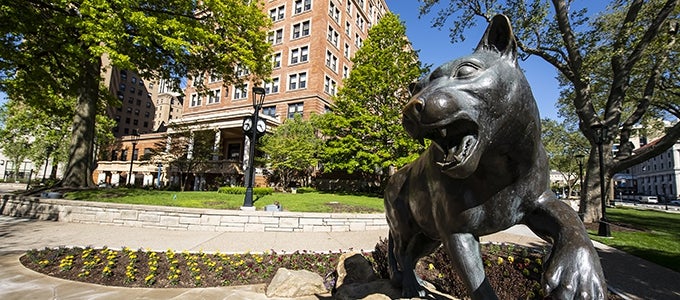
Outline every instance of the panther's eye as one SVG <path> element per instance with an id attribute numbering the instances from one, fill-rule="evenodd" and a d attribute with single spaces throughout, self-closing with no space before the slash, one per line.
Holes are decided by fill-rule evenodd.
<path id="1" fill-rule="evenodd" d="M 455 79 L 456 78 L 465 78 L 470 76 L 477 72 L 479 69 L 478 67 L 472 64 L 461 64 L 456 70 L 454 74 Z"/>

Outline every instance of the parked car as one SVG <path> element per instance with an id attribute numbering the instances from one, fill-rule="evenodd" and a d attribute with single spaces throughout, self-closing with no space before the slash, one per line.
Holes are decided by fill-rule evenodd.
<path id="1" fill-rule="evenodd" d="M 658 197 L 656 196 L 640 196 L 640 203 L 658 203 Z"/>
<path id="2" fill-rule="evenodd" d="M 669 202 L 669 204 L 676 205 L 680 205 L 680 200 L 673 200 Z"/>

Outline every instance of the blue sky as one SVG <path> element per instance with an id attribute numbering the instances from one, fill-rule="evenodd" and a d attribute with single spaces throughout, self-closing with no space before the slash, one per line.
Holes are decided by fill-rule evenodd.
<path id="1" fill-rule="evenodd" d="M 452 59 L 471 53 L 479 41 L 487 24 L 480 18 L 476 28 L 468 30 L 466 41 L 454 45 L 450 41 L 448 27 L 441 30 L 431 27 L 432 14 L 418 18 L 420 1 L 396 0 L 385 0 L 391 12 L 397 14 L 406 25 L 407 35 L 414 48 L 419 51 L 420 61 L 426 64 L 431 64 L 434 68 Z M 546 62 L 536 57 L 532 57 L 525 61 L 520 61 L 520 66 L 525 70 L 525 74 L 530 84 L 540 112 L 541 118 L 558 119 L 555 105 L 559 96 L 558 83 L 556 79 L 556 70 Z"/>

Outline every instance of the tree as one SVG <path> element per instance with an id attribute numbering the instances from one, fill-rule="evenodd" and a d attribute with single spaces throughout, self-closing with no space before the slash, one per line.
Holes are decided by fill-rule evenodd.
<path id="1" fill-rule="evenodd" d="M 585 222 L 594 222 L 601 216 L 599 174 L 604 171 L 607 184 L 614 174 L 659 154 L 674 144 L 680 136 L 680 123 L 676 123 L 655 145 L 645 148 L 633 155 L 628 151 L 620 151 L 616 158 L 611 154 L 614 142 L 627 147 L 633 125 L 638 124 L 646 117 L 659 116 L 659 110 L 651 109 L 652 105 L 676 118 L 680 116 L 678 106 L 677 84 L 678 74 L 677 62 L 678 46 L 675 42 L 676 26 L 673 31 L 670 20 L 677 20 L 679 12 L 677 0 L 627 1 L 620 0 L 612 1 L 607 11 L 598 15 L 589 15 L 586 9 L 572 11 L 572 1 L 552 0 L 552 14 L 549 3 L 542 1 L 455 1 L 425 0 L 420 12 L 427 13 L 439 2 L 448 2 L 435 19 L 434 26 L 445 26 L 447 18 L 454 17 L 451 35 L 454 41 L 462 39 L 464 30 L 474 25 L 476 16 L 488 21 L 495 13 L 504 13 L 511 18 L 523 59 L 533 55 L 541 58 L 555 67 L 564 83 L 562 97 L 568 101 L 571 111 L 578 121 L 579 129 L 589 142 L 590 146 L 585 183 L 586 194 L 582 192 L 580 210 Z M 604 169 L 598 167 L 598 145 L 601 141 L 604 151 Z M 661 94 L 657 92 L 660 86 L 664 87 Z M 598 130 L 597 125 L 602 125 L 603 131 Z"/>
<path id="2" fill-rule="evenodd" d="M 554 120 L 548 119 L 542 119 L 542 140 L 549 159 L 551 170 L 559 171 L 567 185 L 569 195 L 571 195 L 580 175 L 577 155 L 585 155 L 589 149 L 588 142 L 576 128 L 572 128 L 565 122 L 560 123 Z"/>
<path id="3" fill-rule="evenodd" d="M 178 81 L 185 76 L 197 76 L 206 70 L 220 76 L 226 84 L 241 82 L 245 78 L 239 78 L 236 71 L 239 66 L 248 67 L 252 76 L 258 79 L 267 75 L 271 68 L 267 57 L 270 51 L 265 30 L 270 21 L 262 11 L 260 1 L 221 0 L 209 1 L 154 0 L 141 2 L 127 0 L 46 2 L 34 0 L 25 0 L 9 5 L 3 4 L 0 16 L 5 22 L 0 27 L 2 32 L 0 52 L 0 88 L 12 98 L 49 107 L 51 102 L 43 103 L 45 94 L 75 98 L 68 165 L 60 186 L 85 187 L 94 185 L 92 178 L 96 115 L 104 99 L 100 85 L 102 69 L 110 67 L 136 71 L 142 78 L 163 78 Z"/>
<path id="4" fill-rule="evenodd" d="M 386 14 L 378 23 L 369 30 L 368 37 L 352 60 L 354 64 L 349 77 L 344 81 L 336 99 L 333 112 L 322 115 L 316 121 L 327 139 L 321 153 L 321 159 L 324 165 L 324 171 L 343 171 L 351 174 L 356 173 L 366 179 L 383 179 L 379 175 L 390 167 L 400 167 L 413 160 L 424 149 L 407 135 L 401 124 L 401 111 L 411 96 L 407 87 L 427 71 L 421 66 L 417 54 L 412 48 L 405 35 L 405 26 L 395 14 Z"/>
<path id="5" fill-rule="evenodd" d="M 282 125 L 276 128 L 273 132 L 262 137 L 259 149 L 265 153 L 265 157 L 264 161 L 271 168 L 283 187 L 288 187 L 293 182 L 297 181 L 304 182 L 312 175 L 312 171 L 317 167 L 318 163 L 317 152 L 318 154 L 321 144 L 321 140 L 317 137 L 315 129 L 311 121 L 303 120 L 300 115 L 296 114 L 294 118 L 286 120 Z"/>
<path id="6" fill-rule="evenodd" d="M 37 167 L 39 163 L 44 163 L 51 158 L 53 163 L 53 171 L 50 177 L 55 176 L 56 166 L 64 160 L 66 148 L 64 144 L 68 136 L 68 127 L 72 116 L 68 100 L 60 104 L 61 108 L 47 112 L 25 104 L 19 101 L 10 99 L 8 102 L 4 103 L 0 112 L 0 122 L 2 126 L 0 133 L 1 146 L 3 150 L 13 161 L 16 169 L 20 163 L 27 158 L 34 162 Z M 17 175 L 17 169 L 13 173 Z"/>
<path id="7" fill-rule="evenodd" d="M 171 171 L 179 174 L 180 190 L 184 191 L 192 181 L 190 177 L 199 174 L 204 173 L 212 167 L 211 160 L 221 152 L 220 148 L 215 146 L 215 134 L 213 130 L 198 128 L 188 125 L 176 125 L 169 128 L 164 140 L 156 143 L 149 156 L 149 163 L 156 164 L 161 163 Z"/>

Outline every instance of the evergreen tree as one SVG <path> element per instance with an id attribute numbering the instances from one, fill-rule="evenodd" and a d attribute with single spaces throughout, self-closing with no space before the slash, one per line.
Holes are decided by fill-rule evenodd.
<path id="1" fill-rule="evenodd" d="M 322 130 L 323 136 L 327 138 L 321 154 L 325 171 L 341 171 L 362 176 L 367 180 L 384 181 L 387 176 L 381 176 L 391 167 L 398 168 L 415 159 L 424 148 L 407 135 L 401 124 L 401 111 L 410 98 L 408 87 L 427 71 L 422 67 L 417 54 L 413 49 L 405 34 L 405 26 L 395 14 L 387 14 L 374 26 L 369 30 L 368 38 L 353 58 L 353 68 L 338 94 L 332 112 L 321 116 L 316 121 Z"/>

